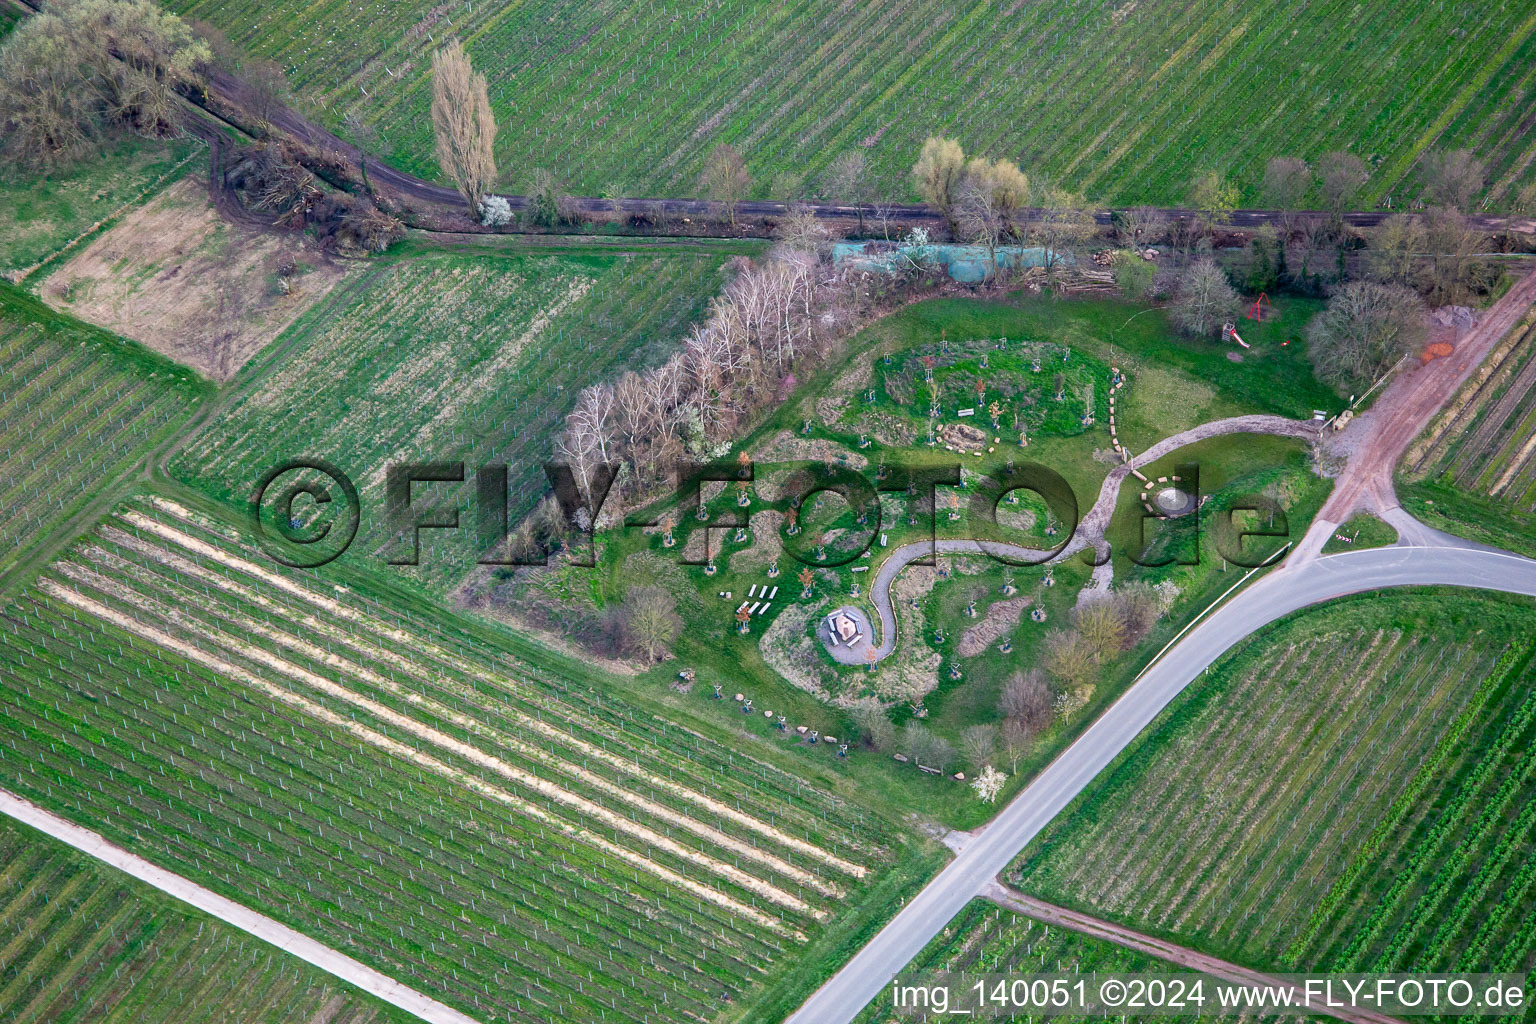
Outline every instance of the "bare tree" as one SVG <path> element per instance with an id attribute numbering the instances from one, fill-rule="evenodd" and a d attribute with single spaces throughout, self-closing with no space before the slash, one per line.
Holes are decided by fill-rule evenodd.
<path id="1" fill-rule="evenodd" d="M 1313 185 L 1315 177 L 1311 167 L 1302 159 L 1295 157 L 1274 157 L 1267 162 L 1263 182 L 1263 192 L 1266 202 L 1279 212 L 1279 226 L 1283 237 L 1282 242 L 1289 239 L 1294 230 L 1305 199 Z"/>
<path id="2" fill-rule="evenodd" d="M 1436 207 L 1427 211 L 1424 218 L 1425 244 L 1429 252 L 1426 293 L 1431 304 L 1438 305 L 1470 302 L 1474 295 L 1488 288 L 1496 277 L 1496 270 L 1485 254 L 1489 244 L 1488 238 L 1462 212 L 1446 207 Z"/>
<path id="3" fill-rule="evenodd" d="M 1168 234 L 1171 245 L 1184 256 L 1189 256 L 1208 242 L 1210 231 L 1206 218 L 1198 214 L 1176 216 L 1171 219 Z"/>
<path id="4" fill-rule="evenodd" d="M 707 158 L 701 177 L 701 186 L 708 196 L 722 205 L 732 227 L 736 226 L 736 207 L 750 189 L 751 179 L 742 156 L 730 145 L 722 143 L 715 146 Z"/>
<path id="5" fill-rule="evenodd" d="M 1302 290 L 1320 291 L 1323 284 L 1332 280 L 1337 274 L 1337 253 L 1341 238 L 1337 222 L 1323 217 L 1307 216 L 1297 221 L 1286 249 L 1286 276 L 1291 284 Z"/>
<path id="6" fill-rule="evenodd" d="M 1097 228 L 1094 211 L 1082 194 L 1055 186 L 1044 189 L 1038 197 L 1039 215 L 1028 224 L 1028 234 L 1032 241 L 1043 248 L 1044 266 L 1048 273 L 1053 273 L 1074 258 L 1095 235 Z"/>
<path id="7" fill-rule="evenodd" d="M 996 756 L 998 745 L 998 728 L 990 724 L 978 724 L 966 728 L 962 733 L 960 739 L 960 748 L 961 754 L 966 763 L 976 770 L 992 763 Z"/>
<path id="8" fill-rule="evenodd" d="M 1300 157 L 1273 157 L 1267 162 L 1263 179 L 1263 192 L 1266 202 L 1279 211 L 1295 211 L 1301 209 L 1304 199 L 1311 189 L 1314 181 L 1314 174 L 1307 162 Z"/>
<path id="9" fill-rule="evenodd" d="M 851 710 L 853 723 L 859 734 L 870 747 L 878 751 L 888 751 L 895 744 L 895 730 L 885 710 L 878 701 L 872 698 L 865 698 L 856 703 Z"/>
<path id="10" fill-rule="evenodd" d="M 1399 213 L 1390 216 L 1368 234 L 1368 248 L 1365 254 L 1365 270 L 1372 279 L 1382 283 L 1416 287 L 1422 274 L 1427 243 L 1425 228 L 1421 217 Z"/>
<path id="11" fill-rule="evenodd" d="M 1146 248 L 1162 240 L 1166 235 L 1168 228 L 1168 219 L 1161 211 L 1153 207 L 1139 206 L 1116 212 L 1113 221 L 1116 238 L 1123 246 L 1140 249 Z"/>
<path id="12" fill-rule="evenodd" d="M 1013 162 L 1004 160 L 991 162 L 978 158 L 968 163 L 957 197 L 957 224 L 964 237 L 988 249 L 991 280 L 998 276 L 997 248 L 1005 234 L 1012 230 L 1014 218 L 1024 205 L 1029 195 L 1028 179 Z"/>
<path id="13" fill-rule="evenodd" d="M 1329 151 L 1319 159 L 1317 168 L 1321 194 L 1326 209 L 1338 220 L 1344 212 L 1356 203 L 1369 177 L 1369 172 L 1363 160 L 1353 154 L 1343 151 Z"/>
<path id="14" fill-rule="evenodd" d="M 1067 687 L 1074 689 L 1088 684 L 1093 678 L 1099 662 L 1099 653 L 1075 630 L 1058 629 L 1047 634 L 1044 640 L 1044 659 L 1047 670 Z"/>
<path id="15" fill-rule="evenodd" d="M 497 127 L 489 102 L 485 76 L 474 71 L 460 41 L 455 38 L 432 57 L 433 76 L 431 114 L 435 143 L 435 154 L 439 165 L 452 181 L 472 211 L 478 215 L 481 201 L 496 177 L 494 143 Z"/>
<path id="16" fill-rule="evenodd" d="M 1425 157 L 1423 166 L 1428 192 L 1435 204 L 1465 212 L 1469 211 L 1476 197 L 1484 188 L 1486 181 L 1486 165 L 1465 148 L 1448 151 L 1435 151 Z"/>
<path id="17" fill-rule="evenodd" d="M 925 141 L 911 173 L 915 188 L 924 201 L 939 210 L 954 228 L 954 211 L 965 170 L 964 152 L 958 142 L 941 137 L 929 137 Z"/>
<path id="18" fill-rule="evenodd" d="M 1422 344 L 1427 332 L 1423 304 L 1416 293 L 1401 287 L 1360 281 L 1347 284 L 1332 297 L 1325 309 L 1307 327 L 1309 351 L 1318 378 L 1342 390 L 1359 392 Z"/>
<path id="19" fill-rule="evenodd" d="M 779 224 L 775 233 L 780 242 L 791 250 L 813 256 L 820 256 L 824 253 L 831 239 L 828 229 L 809 206 L 796 204 Z"/>
<path id="20" fill-rule="evenodd" d="M 927 758 L 935 738 L 930 730 L 918 720 L 910 721 L 902 728 L 899 741 L 900 751 L 913 761 L 920 764 L 927 763 Z"/>
<path id="21" fill-rule="evenodd" d="M 1195 335 L 1210 335 L 1220 330 L 1223 324 L 1235 316 L 1240 303 L 1239 297 L 1228 281 L 1224 271 L 1209 257 L 1188 266 L 1181 276 L 1172 315 L 1176 323 L 1188 333 Z"/>
<path id="22" fill-rule="evenodd" d="M 651 661 L 662 660 L 671 653 L 672 647 L 681 631 L 683 623 L 676 611 L 676 601 L 664 588 L 654 585 L 629 588 L 621 613 L 623 633 L 628 644 Z"/>
<path id="23" fill-rule="evenodd" d="M 1146 583 L 1132 583 L 1115 591 L 1111 599 L 1115 604 L 1125 625 L 1126 633 L 1125 643 L 1128 647 L 1141 640 L 1152 630 L 1163 611 L 1162 602 L 1156 591 Z"/>
<path id="24" fill-rule="evenodd" d="M 1006 681 L 999 700 L 999 710 L 1007 719 L 1020 722 L 1033 733 L 1042 729 L 1050 723 L 1052 694 L 1039 668 L 1026 671 L 1015 671 Z"/>
<path id="25" fill-rule="evenodd" d="M 570 468 L 590 507 L 593 483 L 599 466 L 609 463 L 612 459 L 614 438 L 613 429 L 614 389 L 607 385 L 592 385 L 582 391 L 572 412 L 568 415 L 565 429 L 556 442 L 556 452 Z"/>
<path id="26" fill-rule="evenodd" d="M 263 124 L 268 123 L 289 97 L 289 87 L 282 67 L 274 61 L 266 59 L 252 59 L 244 62 L 241 71 L 241 77 L 249 88 L 252 110 Z"/>
<path id="27" fill-rule="evenodd" d="M 825 177 L 824 190 L 832 201 L 855 206 L 859 236 L 864 235 L 864 208 L 869 198 L 865 154 L 859 150 L 850 150 L 839 155 L 828 168 Z"/>
<path id="28" fill-rule="evenodd" d="M 651 425 L 654 410 L 646 390 L 644 378 L 632 370 L 624 373 L 615 386 L 615 409 L 618 423 L 626 443 L 632 450 L 640 445 Z"/>
<path id="29" fill-rule="evenodd" d="M 895 203 L 881 200 L 872 204 L 872 214 L 880 225 L 883 237 L 887 242 L 891 242 L 890 229 L 891 223 L 896 211 Z"/>
<path id="30" fill-rule="evenodd" d="M 988 281 L 994 281 L 998 275 L 997 250 L 1006 226 L 1006 221 L 991 192 L 983 182 L 968 178 L 960 185 L 956 207 L 956 225 L 963 238 L 986 249 L 989 260 Z"/>
<path id="31" fill-rule="evenodd" d="M 1019 719 L 1009 718 L 1004 721 L 1001 728 L 1001 752 L 1010 763 L 1010 772 L 1016 774 L 1018 770 L 1018 762 L 1029 750 L 1033 744 L 1036 732 Z M 1051 706 L 1048 698 L 1045 707 L 1046 722 L 1048 725 L 1051 714 Z"/>

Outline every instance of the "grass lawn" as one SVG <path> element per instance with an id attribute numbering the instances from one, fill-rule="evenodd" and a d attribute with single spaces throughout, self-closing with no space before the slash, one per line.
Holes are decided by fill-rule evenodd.
<path id="1" fill-rule="evenodd" d="M 1298 613 L 1246 640 L 1180 696 L 1150 729 L 1026 850 L 1012 874 L 1027 891 L 1257 967 L 1297 971 L 1528 970 L 1536 958 L 1536 915 L 1532 914 L 1530 856 L 1536 837 L 1536 810 L 1527 798 L 1533 770 L 1533 648 L 1536 614 L 1523 602 L 1492 595 L 1417 591 L 1373 594 Z"/>
<path id="2" fill-rule="evenodd" d="M 1393 527 L 1372 515 L 1362 513 L 1353 517 L 1336 529 L 1323 548 L 1323 554 L 1388 546 L 1397 543 L 1398 533 Z"/>
<path id="3" fill-rule="evenodd" d="M 9 172 L 0 183 L 0 272 L 28 269 L 58 253 L 68 243 L 93 231 L 126 212 L 173 179 L 203 152 L 202 144 L 189 138 L 161 142 L 124 134 L 105 143 L 100 153 L 82 160 L 63 171 L 32 174 Z"/>

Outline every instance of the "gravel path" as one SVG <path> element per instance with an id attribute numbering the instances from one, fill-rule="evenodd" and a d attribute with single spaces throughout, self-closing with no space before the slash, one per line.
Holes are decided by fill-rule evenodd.
<path id="1" fill-rule="evenodd" d="M 1116 507 L 1121 486 L 1133 470 L 1144 467 L 1185 446 L 1212 437 L 1244 433 L 1276 435 L 1312 440 L 1318 436 L 1318 423 L 1256 413 L 1218 420 L 1167 437 L 1115 468 L 1106 476 L 1094 505 L 1083 515 L 1073 536 L 1049 561 L 1059 562 L 1091 547 L 1104 556 L 1108 546 L 1104 535 Z M 970 538 L 915 542 L 896 548 L 877 570 L 870 596 L 880 620 L 880 642 L 876 650 L 877 662 L 893 653 L 898 628 L 889 592 L 896 576 L 908 566 L 936 554 L 992 554 L 1027 563 L 1041 562 L 1050 551 L 1000 542 L 981 542 Z M 1095 589 L 1108 590 L 1113 564 L 1107 560 L 1093 571 Z M 862 653 L 857 662 L 865 662 Z"/>
<path id="2" fill-rule="evenodd" d="M 13 794 L 0 790 L 0 812 L 36 829 L 187 904 L 272 945 L 430 1024 L 479 1024 L 474 1019 L 420 993 L 272 919 L 244 907 L 104 840 L 100 835 L 73 824 Z"/>

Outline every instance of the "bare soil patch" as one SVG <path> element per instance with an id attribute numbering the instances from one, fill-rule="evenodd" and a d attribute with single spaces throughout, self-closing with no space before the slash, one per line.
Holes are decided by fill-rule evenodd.
<path id="1" fill-rule="evenodd" d="M 1033 599 L 1028 597 L 1017 597 L 996 602 L 989 606 L 980 621 L 964 630 L 957 644 L 957 655 L 966 658 L 975 657 L 985 651 L 1005 634 L 1017 626 L 1025 609 L 1031 604 Z"/>
<path id="2" fill-rule="evenodd" d="M 186 177 L 129 215 L 66 262 L 43 282 L 42 297 L 52 306 L 137 341 L 220 382 L 229 379 L 249 359 L 343 278 L 346 269 L 301 235 L 272 232 L 224 220 L 209 201 L 203 183 Z"/>

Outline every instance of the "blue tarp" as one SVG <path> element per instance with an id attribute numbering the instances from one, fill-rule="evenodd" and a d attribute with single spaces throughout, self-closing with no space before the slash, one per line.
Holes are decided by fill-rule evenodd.
<path id="1" fill-rule="evenodd" d="M 985 246 L 954 244 L 931 244 L 920 248 L 900 245 L 887 246 L 876 243 L 838 242 L 833 245 L 833 265 L 841 266 L 846 262 L 874 272 L 893 273 L 901 260 L 908 259 L 935 263 L 944 268 L 953 280 L 963 283 L 978 283 L 985 280 L 991 269 L 990 257 Z M 1045 247 L 1000 246 L 997 251 L 998 266 L 1002 269 L 1018 269 L 1045 265 L 1047 256 Z"/>

